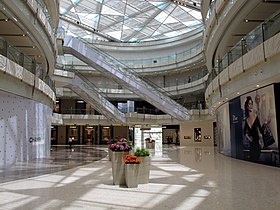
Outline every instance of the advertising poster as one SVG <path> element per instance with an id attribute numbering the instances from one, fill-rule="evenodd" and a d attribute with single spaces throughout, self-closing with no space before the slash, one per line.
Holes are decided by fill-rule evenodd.
<path id="1" fill-rule="evenodd" d="M 279 151 L 278 146 L 276 116 L 276 109 L 275 104 L 274 89 L 273 85 L 271 85 L 243 95 L 240 98 L 242 114 L 242 142 L 243 158 L 250 161 L 272 165 L 274 165 L 277 160 L 279 156 L 278 151 Z"/>

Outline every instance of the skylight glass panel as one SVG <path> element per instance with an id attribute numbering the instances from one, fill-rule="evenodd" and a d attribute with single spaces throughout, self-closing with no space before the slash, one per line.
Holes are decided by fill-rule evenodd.
<path id="1" fill-rule="evenodd" d="M 182 6 L 179 5 L 180 8 L 189 13 L 189 12 L 193 10 L 193 9 Z"/>
<path id="2" fill-rule="evenodd" d="M 114 32 L 109 32 L 107 33 L 108 35 L 120 40 L 121 39 L 121 35 L 122 31 L 112 31 Z"/>
<path id="3" fill-rule="evenodd" d="M 124 25 L 123 26 L 123 30 L 130 29 L 130 28 Z"/>
<path id="4" fill-rule="evenodd" d="M 197 20 L 192 21 L 184 22 L 185 25 L 189 27 L 199 25 L 201 25 L 201 22 Z"/>
<path id="5" fill-rule="evenodd" d="M 156 31 L 155 34 L 154 32 L 152 36 L 157 36 L 161 34 L 162 33 L 160 33 Z"/>
<path id="6" fill-rule="evenodd" d="M 200 0 L 185 0 L 191 7 L 179 5 L 169 0 L 153 0 L 149 1 L 145 0 L 60 0 L 60 14 L 64 17 L 69 17 L 68 21 L 63 22 L 64 28 L 73 30 L 74 34 L 80 34 L 89 39 L 89 35 L 84 32 L 85 28 L 80 26 L 88 26 L 89 29 L 95 28 L 101 36 L 96 35 L 91 39 L 103 37 L 107 40 L 110 36 L 125 42 L 135 41 L 139 42 L 143 41 L 163 39 L 174 36 L 186 33 L 190 30 L 195 29 L 202 25 L 201 16 L 200 11 L 195 10 L 193 3 L 197 3 L 197 8 L 200 8 Z M 70 25 L 76 25 L 76 27 L 70 27 Z M 78 22 L 82 24 L 77 25 Z"/>
<path id="7" fill-rule="evenodd" d="M 81 1 L 79 0 L 71 0 L 74 5 L 78 3 L 79 2 Z"/>
<path id="8" fill-rule="evenodd" d="M 68 12 L 67 11 L 65 8 L 61 8 L 60 6 L 60 14 L 62 14 L 62 15 Z"/>
<path id="9" fill-rule="evenodd" d="M 154 18 L 156 19 L 156 20 L 162 23 L 162 22 L 166 21 L 165 20 L 168 16 L 169 15 L 164 12 L 162 12 Z"/>
<path id="10" fill-rule="evenodd" d="M 163 10 L 171 4 L 167 2 L 149 2 L 152 4 L 162 10 Z"/>
<path id="11" fill-rule="evenodd" d="M 197 11 L 193 10 L 192 10 L 188 13 L 191 15 L 195 18 L 201 20 L 202 18 L 201 13 Z"/>
<path id="12" fill-rule="evenodd" d="M 179 21 L 174 18 L 170 16 L 168 16 L 164 22 L 165 24 L 174 23 L 178 22 Z"/>
<path id="13" fill-rule="evenodd" d="M 123 16 L 123 14 L 118 12 L 117 11 L 110 8 L 104 5 L 103 5 L 101 13 L 102 15 L 106 14 L 107 15 L 114 15 Z"/>

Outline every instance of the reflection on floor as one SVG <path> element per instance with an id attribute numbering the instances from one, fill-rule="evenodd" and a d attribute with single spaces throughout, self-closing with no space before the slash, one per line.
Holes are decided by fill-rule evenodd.
<path id="1" fill-rule="evenodd" d="M 51 146 L 51 156 L 48 158 L 44 158 L 30 161 L 26 162 L 20 162 L 13 166 L 4 170 L 0 170 L 0 183 L 10 181 L 37 176 L 40 175 L 56 172 L 87 164 L 97 160 L 99 160 L 107 156 L 107 152 L 101 149 L 96 148 L 87 146 L 76 146 L 71 149 L 66 146 Z"/>
<path id="2" fill-rule="evenodd" d="M 136 188 L 129 188 L 112 184 L 112 177 L 111 164 L 106 157 L 92 163 L 53 173 L 0 184 L 0 209 L 49 209 L 151 209 L 156 210 L 185 209 L 197 209 L 201 210 L 208 209 L 222 210 L 266 209 L 273 210 L 279 209 L 280 203 L 279 195 L 280 169 L 276 167 L 266 166 L 249 162 L 237 160 L 216 153 L 212 147 L 180 147 L 171 146 L 160 151 L 151 150 L 152 156 L 150 183 L 140 185 Z M 59 154 L 62 158 L 68 155 Z M 66 154 L 70 152 L 65 150 Z"/>

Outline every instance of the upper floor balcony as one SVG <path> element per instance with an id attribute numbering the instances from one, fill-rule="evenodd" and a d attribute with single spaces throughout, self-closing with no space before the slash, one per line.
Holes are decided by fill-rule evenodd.
<path id="1" fill-rule="evenodd" d="M 0 15 L 6 21 L 1 21 L 0 24 L 2 37 L 27 55 L 32 59 L 36 61 L 47 74 L 51 75 L 54 70 L 56 54 L 57 50 L 56 43 L 56 34 L 57 20 L 53 19 L 55 13 L 54 11 L 50 13 L 47 6 L 45 5 L 45 1 L 39 0 L 28 0 L 24 1 L 10 0 L 3 0 L 0 4 Z M 56 3 L 52 6 L 53 10 L 58 7 L 58 4 Z"/>
<path id="2" fill-rule="evenodd" d="M 30 98 L 34 98 L 38 97 L 41 93 L 49 99 L 46 101 L 52 101 L 47 104 L 52 104 L 55 100 L 55 86 L 53 81 L 47 73 L 32 59 L 23 52 L 18 49 L 14 47 L 4 39 L 0 37 L 0 71 L 2 75 L 2 79 L 5 79 L 1 83 L 0 88 L 13 93 L 26 97 Z M 6 79 L 10 76 L 17 81 L 10 80 L 12 79 Z M 34 92 L 36 89 L 38 92 L 36 95 Z"/>
<path id="3" fill-rule="evenodd" d="M 279 2 L 275 1 L 268 1 L 256 0 L 252 1 L 240 0 L 231 0 L 229 1 L 218 0 L 212 1 L 205 19 L 204 47 L 205 50 L 206 64 L 208 69 L 210 72 L 215 65 L 216 61 L 221 59 L 225 53 L 229 51 L 235 44 L 241 40 L 241 38 L 247 34 L 262 22 L 268 18 L 280 8 Z"/>
<path id="4" fill-rule="evenodd" d="M 279 82 L 279 71 L 277 67 L 279 65 L 280 39 L 280 13 L 279 11 L 259 25 L 253 30 L 245 36 L 233 47 L 219 59 L 216 62 L 214 67 L 209 75 L 208 86 L 205 93 L 205 97 L 210 107 L 214 109 L 224 102 L 230 99 L 263 86 L 276 82 Z"/>

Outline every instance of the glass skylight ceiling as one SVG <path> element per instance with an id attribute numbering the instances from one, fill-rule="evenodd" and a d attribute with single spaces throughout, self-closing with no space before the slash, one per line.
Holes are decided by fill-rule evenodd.
<path id="1" fill-rule="evenodd" d="M 153 0 L 149 1 L 143 0 L 60 0 L 60 12 L 62 19 L 62 25 L 65 30 L 66 28 L 66 33 L 88 39 L 95 39 L 97 35 L 93 35 L 90 31 L 95 31 L 95 34 L 105 35 L 102 37 L 112 37 L 112 40 L 127 42 L 136 42 L 149 41 L 169 38 L 184 34 L 201 26 L 202 24 L 201 14 L 199 10 L 200 0 L 198 6 L 198 0 L 192 1 L 188 1 L 190 5 L 194 2 L 196 7 L 188 7 L 169 1 L 163 1 Z M 86 31 L 85 29 L 91 29 Z"/>

